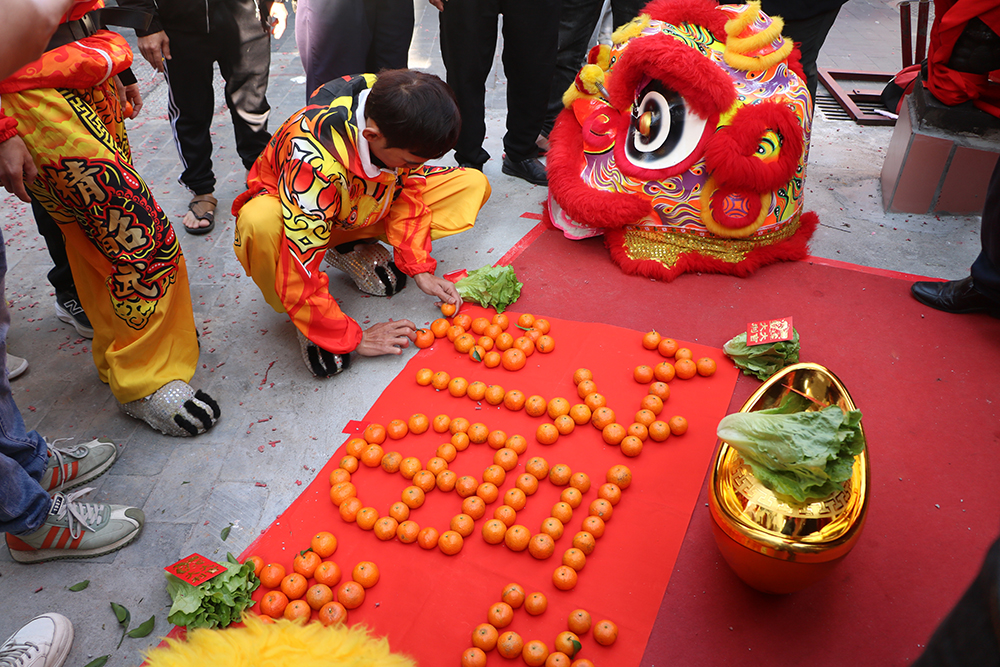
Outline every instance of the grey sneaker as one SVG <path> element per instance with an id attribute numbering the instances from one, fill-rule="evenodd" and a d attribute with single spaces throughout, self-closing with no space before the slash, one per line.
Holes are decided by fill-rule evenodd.
<path id="1" fill-rule="evenodd" d="M 398 269 L 388 249 L 377 241 L 356 241 L 343 244 L 327 249 L 324 259 L 327 264 L 348 274 L 362 292 L 377 296 L 393 296 L 405 287 L 407 276 Z"/>
<path id="2" fill-rule="evenodd" d="M 71 648 L 74 636 L 73 626 L 65 616 L 57 613 L 48 613 L 36 617 L 21 628 L 0 647 L 0 665 L 19 667 L 60 667 L 64 662 Z"/>
<path id="3" fill-rule="evenodd" d="M 75 292 L 56 292 L 56 299 L 55 308 L 58 319 L 65 323 L 70 324 L 74 327 L 80 336 L 90 339 L 94 337 L 94 330 L 83 308 L 80 304 L 78 296 Z"/>
<path id="4" fill-rule="evenodd" d="M 6 358 L 6 367 L 8 375 L 8 379 L 12 380 L 21 375 L 30 368 L 27 360 L 7 353 Z"/>
<path id="5" fill-rule="evenodd" d="M 118 456 L 118 447 L 108 440 L 96 439 L 84 444 L 72 446 L 58 446 L 56 444 L 70 439 L 56 439 L 49 444 L 49 454 L 48 465 L 40 484 L 46 492 L 51 493 L 67 490 L 78 487 L 100 476 L 110 468 Z"/>
<path id="6" fill-rule="evenodd" d="M 208 430 L 216 423 L 221 413 L 218 403 L 204 391 L 194 389 L 184 381 L 174 380 L 164 385 L 147 397 L 119 405 L 123 412 L 145 422 L 153 428 L 167 435 L 178 437 L 195 436 Z"/>
<path id="7" fill-rule="evenodd" d="M 7 533 L 6 540 L 12 559 L 22 563 L 34 563 L 60 559 L 74 559 L 94 557 L 113 552 L 127 545 L 138 536 L 144 521 L 144 514 L 140 509 L 126 506 L 76 502 L 77 498 L 93 489 L 87 488 L 68 494 L 57 493 L 53 496 L 51 508 L 45 522 L 40 528 L 32 532 L 17 536 Z"/>

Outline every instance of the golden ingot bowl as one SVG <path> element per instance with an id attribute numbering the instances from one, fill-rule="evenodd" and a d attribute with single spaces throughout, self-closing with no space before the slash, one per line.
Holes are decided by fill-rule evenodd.
<path id="1" fill-rule="evenodd" d="M 855 458 L 852 477 L 841 490 L 827 497 L 800 503 L 786 496 L 775 494 L 760 483 L 736 450 L 721 440 L 710 473 L 709 505 L 715 539 L 723 556 L 738 576 L 750 586 L 763 592 L 783 594 L 803 589 L 827 575 L 853 548 L 864 525 L 868 503 L 869 471 L 867 447 Z M 812 410 L 833 404 L 850 411 L 857 408 L 846 388 L 834 374 L 819 364 L 799 363 L 785 368 L 770 378 L 746 401 L 740 412 L 750 412 L 774 407 L 790 392 L 800 393 L 818 402 L 807 409 Z"/>

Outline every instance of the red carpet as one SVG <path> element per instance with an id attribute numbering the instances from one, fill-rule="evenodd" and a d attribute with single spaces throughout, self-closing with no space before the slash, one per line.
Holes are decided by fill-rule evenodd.
<path id="1" fill-rule="evenodd" d="M 997 483 L 1000 478 L 1000 389 L 1000 321 L 981 315 L 954 316 L 928 309 L 909 297 L 909 281 L 886 274 L 809 262 L 784 263 L 763 268 L 749 280 L 715 275 L 685 275 L 668 284 L 624 275 L 612 264 L 599 238 L 576 243 L 548 230 L 512 263 L 525 286 L 518 310 L 643 330 L 654 328 L 673 337 L 718 347 L 750 322 L 792 315 L 802 340 L 802 360 L 821 363 L 840 376 L 863 413 L 871 460 L 872 482 L 868 521 L 857 547 L 827 580 L 791 596 L 765 596 L 744 585 L 721 558 L 712 538 L 704 484 L 642 660 L 642 665 L 730 665 L 749 660 L 750 664 L 907 665 L 920 654 L 922 646 L 977 572 L 986 549 L 1000 529 Z M 741 375 L 728 411 L 736 411 L 759 383 Z M 954 267 L 958 277 L 967 267 Z"/>

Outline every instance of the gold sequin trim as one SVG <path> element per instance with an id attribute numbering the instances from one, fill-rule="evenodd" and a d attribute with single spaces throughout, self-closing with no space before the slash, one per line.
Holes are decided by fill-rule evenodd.
<path id="1" fill-rule="evenodd" d="M 623 235 L 623 245 L 628 257 L 634 261 L 650 260 L 658 262 L 668 269 L 673 268 L 682 254 L 693 252 L 718 259 L 733 264 L 743 261 L 751 251 L 761 246 L 771 245 L 786 240 L 794 235 L 801 226 L 798 213 L 781 228 L 746 239 L 728 239 L 709 237 L 704 237 L 689 233 L 679 233 L 636 228 L 627 229 Z"/>

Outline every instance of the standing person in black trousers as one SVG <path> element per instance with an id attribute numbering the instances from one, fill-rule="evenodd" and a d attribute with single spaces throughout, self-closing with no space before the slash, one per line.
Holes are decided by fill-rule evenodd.
<path id="1" fill-rule="evenodd" d="M 548 184 L 544 165 L 538 160 L 537 141 L 545 115 L 556 60 L 559 26 L 559 0 L 429 0 L 440 12 L 440 36 L 442 57 L 447 70 L 447 82 L 455 92 L 462 118 L 462 130 L 454 153 L 459 165 L 480 170 L 491 155 L 482 146 L 486 134 L 485 113 L 485 85 L 495 55 L 498 17 L 503 14 L 503 45 L 502 60 L 507 82 L 507 113 L 502 172 L 542 186 Z"/>
<path id="2" fill-rule="evenodd" d="M 213 84 L 213 63 L 217 62 L 225 82 L 225 96 L 234 126 L 237 151 L 245 168 L 249 169 L 270 139 L 267 124 L 270 109 L 266 97 L 270 60 L 270 34 L 280 37 L 284 30 L 287 12 L 280 0 L 137 0 L 119 0 L 119 5 L 141 8 L 154 14 L 148 30 L 137 30 L 139 48 L 144 58 L 167 78 L 170 93 L 168 113 L 183 167 L 180 181 L 194 194 L 182 224 L 188 233 L 199 235 L 212 232 L 217 201 L 213 194 L 216 182 L 212 167 L 212 145 L 210 131 L 215 104 Z"/>
<path id="3" fill-rule="evenodd" d="M 562 0 L 559 25 L 557 57 L 547 110 L 541 133 L 544 144 L 547 148 L 547 138 L 553 127 L 557 116 L 564 108 L 562 101 L 563 94 L 574 81 L 581 68 L 586 62 L 588 52 L 591 46 L 590 40 L 602 16 L 603 0 Z M 642 8 L 649 0 L 611 0 L 611 6 L 613 25 L 615 29 L 627 23 L 640 14 Z"/>
<path id="4" fill-rule="evenodd" d="M 807 87 L 814 100 L 818 84 L 818 71 L 817 64 L 818 56 L 823 44 L 839 13 L 841 7 L 848 0 L 812 0 L 806 3 L 799 0 L 761 0 L 761 9 L 770 16 L 780 16 L 784 21 L 783 35 L 793 40 L 800 49 L 802 67 L 807 79 Z"/>
<path id="5" fill-rule="evenodd" d="M 298 0 L 295 19 L 296 41 L 306 75 L 306 105 L 315 89 L 339 77 L 365 73 L 377 73 L 384 69 L 405 69 L 408 65 L 408 54 L 414 28 L 415 16 L 412 0 Z"/>
<path id="6" fill-rule="evenodd" d="M 983 312 L 1000 319 L 1000 162 L 998 162 L 991 177 L 984 204 L 981 225 L 981 252 L 971 267 L 970 275 L 963 279 L 945 282 L 923 281 L 912 283 L 911 293 L 918 301 L 938 310 L 958 314 Z"/>

